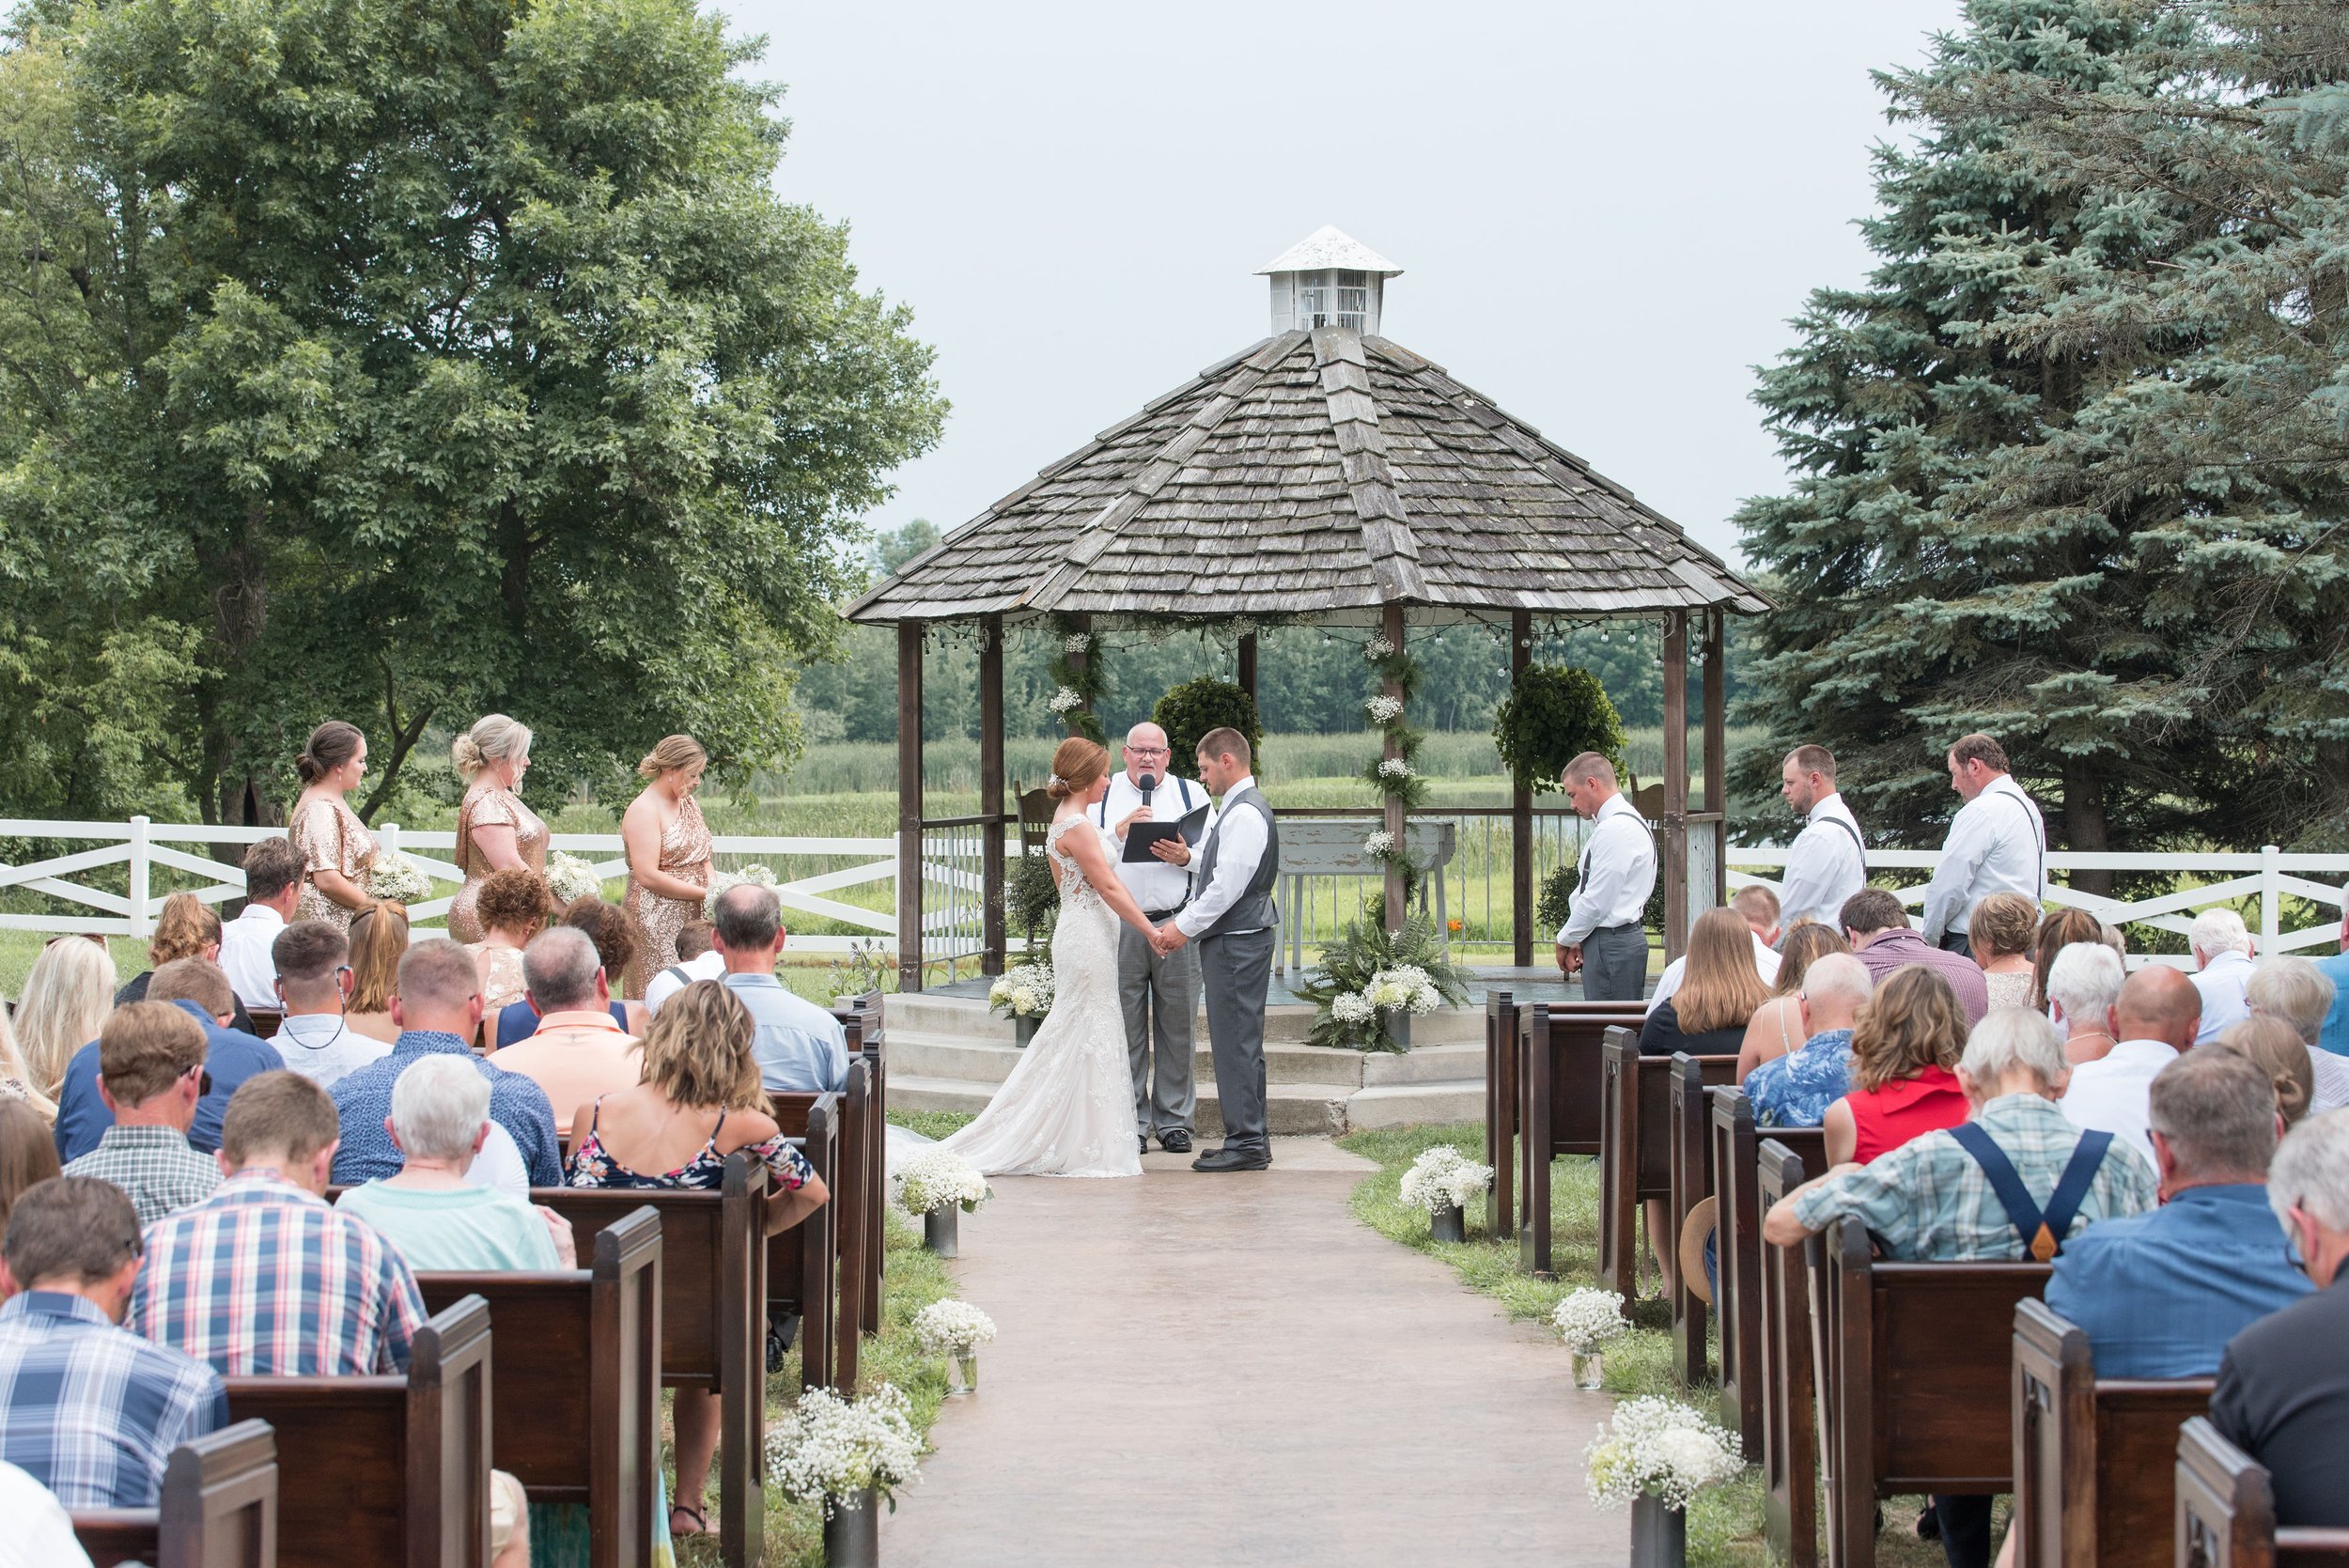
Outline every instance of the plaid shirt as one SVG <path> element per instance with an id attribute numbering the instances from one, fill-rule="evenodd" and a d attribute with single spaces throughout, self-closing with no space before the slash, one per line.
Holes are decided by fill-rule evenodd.
<path id="1" fill-rule="evenodd" d="M 2020 1261 L 2028 1255 L 2021 1237 L 1977 1161 L 1944 1129 L 1916 1138 L 1861 1168 L 1822 1181 L 1796 1197 L 1794 1214 L 1808 1231 L 1822 1231 L 1835 1219 L 1858 1216 L 1890 1258 L 1910 1261 Z M 1999 1096 L 1982 1107 L 1976 1118 L 2014 1165 L 2026 1188 L 2043 1203 L 2052 1193 L 2083 1131 L 2069 1122 L 2056 1104 L 2034 1094 Z M 2155 1173 L 2143 1159 L 2117 1141 L 2108 1150 L 2082 1202 L 2075 1226 L 2143 1212 L 2155 1206 Z"/>
<path id="2" fill-rule="evenodd" d="M 101 1179 L 117 1187 L 132 1200 L 142 1228 L 211 1195 L 221 1179 L 216 1160 L 194 1150 L 184 1134 L 172 1127 L 152 1126 L 124 1126 L 117 1125 L 104 1131 L 97 1148 L 64 1166 L 63 1174 Z"/>
<path id="3" fill-rule="evenodd" d="M 41 1481 L 68 1509 L 153 1507 L 171 1450 L 227 1424 L 229 1408 L 220 1374 L 184 1355 L 149 1343 L 113 1325 L 94 1303 L 68 1293 L 34 1291 L 0 1304 L 0 1457 Z"/>
<path id="4" fill-rule="evenodd" d="M 520 1073 L 504 1070 L 478 1057 L 459 1036 L 439 1032 L 402 1032 L 388 1055 L 345 1074 L 330 1088 L 340 1120 L 342 1139 L 332 1174 L 337 1185 L 353 1186 L 398 1174 L 405 1161 L 385 1129 L 394 1084 L 405 1068 L 428 1054 L 457 1055 L 474 1064 L 490 1084 L 490 1118 L 507 1130 L 521 1155 L 532 1188 L 560 1186 L 564 1182 L 562 1151 L 549 1097 L 537 1082 Z"/>
<path id="5" fill-rule="evenodd" d="M 427 1316 L 412 1272 L 398 1252 L 371 1228 L 272 1171 L 247 1169 L 224 1181 L 211 1199 L 156 1223 L 146 1232 L 146 1262 L 133 1291 L 128 1327 L 208 1362 L 226 1375 L 362 1375 L 403 1371 L 408 1363 L 412 1338 Z"/>

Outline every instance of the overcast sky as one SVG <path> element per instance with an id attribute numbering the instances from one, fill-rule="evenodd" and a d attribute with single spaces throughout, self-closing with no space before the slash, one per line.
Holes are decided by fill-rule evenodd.
<path id="1" fill-rule="evenodd" d="M 736 2 L 725 8 L 737 31 L 769 35 L 763 75 L 785 83 L 793 132 L 778 179 L 783 194 L 848 224 L 863 283 L 912 306 L 953 410 L 939 447 L 897 474 L 898 492 L 871 518 L 882 529 L 920 516 L 952 527 L 1159 394 L 1268 333 L 1267 284 L 1254 270 L 1319 225 L 1332 223 L 1406 270 L 1388 285 L 1383 330 L 1639 494 L 1714 550 L 1736 558 L 1731 517 L 1740 497 L 1779 488 L 1783 474 L 1750 401 L 1751 368 L 1778 354 L 1807 289 L 1861 279 L 1868 260 L 1852 223 L 1869 209 L 1868 149 L 1890 132 L 1870 70 L 1920 61 L 1930 32 L 1956 25 L 1960 0 L 1704 0 L 1691 4 L 1111 5 Z"/>

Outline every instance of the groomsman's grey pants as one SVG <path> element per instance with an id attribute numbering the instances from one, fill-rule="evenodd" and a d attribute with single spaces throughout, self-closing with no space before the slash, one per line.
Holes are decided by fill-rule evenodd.
<path id="1" fill-rule="evenodd" d="M 1193 1070 L 1196 1017 L 1201 985 L 1197 942 L 1190 943 L 1169 955 L 1159 955 L 1144 935 L 1120 923 L 1119 987 L 1133 1080 L 1137 1133 L 1143 1136 L 1171 1129 L 1193 1130 L 1196 1097 Z"/>
<path id="2" fill-rule="evenodd" d="M 1617 926 L 1594 930 L 1582 942 L 1582 985 L 1584 1000 L 1629 1001 L 1643 1000 L 1649 949 L 1643 925 L 1636 921 Z"/>
<path id="3" fill-rule="evenodd" d="M 1257 931 L 1207 938 L 1197 942 L 1216 1080 L 1224 1132 L 1222 1147 L 1268 1154 L 1265 1061 L 1263 1048 L 1266 1003 L 1272 963 L 1278 945 L 1277 926 Z"/>

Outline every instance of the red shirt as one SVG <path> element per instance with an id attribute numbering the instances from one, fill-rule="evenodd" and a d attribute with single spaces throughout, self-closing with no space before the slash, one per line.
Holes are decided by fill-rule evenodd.
<path id="1" fill-rule="evenodd" d="M 1927 1132 L 1954 1126 L 1966 1121 L 1969 1107 L 1954 1072 L 1937 1065 L 1929 1065 L 1913 1079 L 1892 1080 L 1871 1092 L 1854 1091 L 1844 1097 L 1856 1126 L 1855 1159 L 1863 1165 Z"/>

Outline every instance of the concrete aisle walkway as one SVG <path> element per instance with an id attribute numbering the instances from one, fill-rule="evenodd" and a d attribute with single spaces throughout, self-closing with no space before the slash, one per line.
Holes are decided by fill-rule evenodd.
<path id="1" fill-rule="evenodd" d="M 1279 1140 L 1272 1172 L 1207 1177 L 1157 1154 L 1140 1181 L 998 1180 L 996 1202 L 961 1220 L 960 1293 L 994 1316 L 1000 1337 L 981 1354 L 981 1393 L 948 1405 L 932 1435 L 936 1452 L 884 1527 L 882 1555 L 892 1568 L 1173 1568 L 1387 1564 L 1402 1568 L 1622 1563 L 1628 1554 L 1628 1514 L 1597 1511 L 1585 1494 L 1580 1456 L 1609 1400 L 1572 1389 L 1568 1357 L 1545 1329 L 1509 1321 L 1435 1262 L 1387 1241 L 1354 1219 L 1346 1200 L 1368 1164 L 1318 1140 Z"/>

